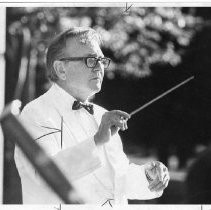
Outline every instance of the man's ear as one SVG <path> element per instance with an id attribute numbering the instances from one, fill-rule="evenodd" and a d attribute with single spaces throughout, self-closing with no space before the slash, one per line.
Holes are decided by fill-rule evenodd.
<path id="1" fill-rule="evenodd" d="M 54 69 L 55 72 L 59 79 L 64 80 L 66 80 L 66 74 L 65 69 L 62 62 L 60 61 L 54 61 L 53 65 Z"/>

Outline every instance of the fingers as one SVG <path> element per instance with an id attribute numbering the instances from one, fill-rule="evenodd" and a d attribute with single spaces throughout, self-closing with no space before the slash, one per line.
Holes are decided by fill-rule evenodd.
<path id="1" fill-rule="evenodd" d="M 161 163 L 157 161 L 156 161 L 155 165 L 156 164 L 157 173 L 159 181 L 162 181 L 163 179 L 165 174 L 163 168 L 164 168 L 161 164 L 163 163 Z"/>
<path id="2" fill-rule="evenodd" d="M 98 130 L 95 135 L 94 138 L 96 145 L 101 145 L 109 141 L 111 137 L 112 136 L 116 134 L 120 129 L 124 131 L 124 130 L 128 129 L 127 122 L 127 121 L 130 117 L 131 116 L 127 113 L 119 110 L 112 110 L 114 111 L 109 111 L 104 113 L 102 117 L 101 122 L 99 126 Z"/>
<path id="3" fill-rule="evenodd" d="M 127 129 L 128 129 L 127 122 L 124 120 L 115 119 L 111 120 L 112 127 L 115 126 L 119 128 L 123 131 Z"/>
<path id="4" fill-rule="evenodd" d="M 159 181 L 158 179 L 151 183 L 149 186 L 150 191 L 154 192 L 152 191 L 154 191 L 158 192 L 164 190 L 168 185 L 169 179 L 166 175 L 165 178 L 163 181 Z"/>
<path id="5" fill-rule="evenodd" d="M 168 175 L 168 168 L 162 163 L 158 161 L 153 161 L 154 167 L 156 169 L 156 173 L 158 177 L 159 181 L 163 181 L 164 178 L 167 173 Z"/>
<path id="6" fill-rule="evenodd" d="M 156 176 L 157 178 L 157 173 L 156 162 L 154 161 L 152 161 L 146 164 L 145 165 L 145 170 L 146 172 L 152 180 L 155 180 Z"/>
<path id="7" fill-rule="evenodd" d="M 158 169 L 158 176 L 160 181 L 164 181 L 165 178 L 171 179 L 170 178 L 169 174 L 168 169 L 165 165 L 160 162 L 159 163 L 159 167 L 157 167 Z"/>
<path id="8" fill-rule="evenodd" d="M 110 112 L 114 113 L 113 114 L 117 115 L 123 119 L 127 120 L 130 119 L 131 116 L 127 113 L 123 111 L 118 110 L 114 110 Z"/>
<path id="9" fill-rule="evenodd" d="M 156 169 L 156 165 L 155 161 L 152 161 L 146 164 L 146 169 L 149 170 L 155 170 Z"/>
<path id="10" fill-rule="evenodd" d="M 155 186 L 151 187 L 150 191 L 151 191 L 154 192 L 152 191 L 158 192 L 165 189 L 166 188 L 162 182 L 160 182 Z"/>
<path id="11" fill-rule="evenodd" d="M 124 130 L 128 129 L 127 122 L 127 121 L 130 117 L 131 116 L 127 113 L 119 110 L 115 110 L 105 113 L 102 119 L 108 126 L 114 130 L 113 126 L 115 126 L 124 131 Z"/>
<path id="12" fill-rule="evenodd" d="M 124 120 L 123 122 L 124 130 L 127 130 L 128 129 L 127 122 Z"/>
<path id="13" fill-rule="evenodd" d="M 120 128 L 121 130 L 125 130 L 125 126 L 124 123 L 119 120 L 113 119 L 112 121 L 111 119 L 112 128 L 114 126 Z"/>
<path id="14" fill-rule="evenodd" d="M 156 192 L 164 190 L 168 185 L 170 178 L 169 174 L 168 169 L 165 165 L 160 162 L 156 161 L 157 178 L 154 181 L 150 183 L 149 188 L 152 191 L 156 191 Z"/>

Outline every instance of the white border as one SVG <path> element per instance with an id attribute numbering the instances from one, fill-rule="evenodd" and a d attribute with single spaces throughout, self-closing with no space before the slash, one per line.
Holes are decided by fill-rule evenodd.
<path id="1" fill-rule="evenodd" d="M 187 0 L 183 1 L 183 0 L 172 1 L 158 0 L 149 1 L 145 0 L 141 1 L 141 0 L 128 1 L 120 0 L 122 1 L 115 0 L 115 2 L 111 0 L 107 0 L 105 1 L 101 0 L 97 1 L 82 0 L 74 1 L 63 0 L 59 1 L 46 0 L 40 1 L 42 0 L 31 0 L 33 1 L 27 0 L 14 0 L 2 1 L 0 0 L 0 7 L 125 7 L 126 3 L 131 6 L 131 3 L 133 7 L 211 7 L 211 0 L 197 0 L 199 1 Z"/>
<path id="2" fill-rule="evenodd" d="M 5 51 L 5 42 L 2 40 L 5 40 L 5 30 L 1 30 L 6 27 L 3 25 L 5 22 L 5 7 L 112 7 L 125 7 L 126 2 L 129 4 L 133 4 L 133 7 L 187 7 L 211 7 L 211 0 L 196 1 L 190 0 L 183 1 L 183 0 L 171 1 L 167 1 L 157 0 L 151 1 L 143 0 L 145 1 L 136 0 L 131 2 L 127 1 L 122 1 L 115 0 L 115 3 L 111 0 L 107 0 L 106 2 L 102 0 L 93 2 L 86 0 L 74 2 L 69 1 L 61 0 L 61 2 L 57 1 L 43 0 L 45 1 L 36 0 L 38 1 L 32 0 L 24 1 L 14 0 L 2 1 L 0 0 L 0 42 L 1 40 L 0 46 L 1 50 Z M 200 205 L 146 205 L 132 205 L 130 206 L 124 206 L 114 207 L 114 209 L 140 210 L 202 210 Z M 0 210 L 4 209 L 8 210 L 31 209 L 31 210 L 35 209 L 44 210 L 55 209 L 55 205 L 47 205 L 43 206 L 37 205 L 3 205 L 5 206 L 0 206 Z M 5 65 L 4 61 L 1 56 L 0 59 L 0 111 L 2 110 L 4 103 L 4 76 L 5 78 L 4 65 Z M 70 209 L 102 209 L 102 207 L 96 206 L 82 205 L 77 206 L 71 205 L 63 205 L 63 210 Z M 1 138 L 1 132 L 0 134 L 0 204 L 2 197 L 1 191 L 2 183 L 2 173 L 1 169 L 3 165 L 2 166 L 1 158 L 3 145 L 3 141 Z M 211 210 L 211 205 L 203 205 L 203 210 Z"/>
<path id="3" fill-rule="evenodd" d="M 121 205 L 113 206 L 113 208 L 109 207 L 104 207 L 93 205 L 61 205 L 61 208 L 60 208 L 58 203 L 58 205 L 54 204 L 56 205 L 8 205 L 0 206 L 0 210 L 30 210 L 79 210 L 112 210 L 110 209 L 119 210 L 209 210 L 211 209 L 211 205 L 133 205 L 127 206 Z"/>
<path id="4" fill-rule="evenodd" d="M 4 92 L 5 88 L 5 63 L 4 56 L 5 50 L 6 36 L 5 31 L 6 33 L 6 8 L 2 7 L 0 7 L 0 48 L 0 113 L 2 112 L 4 105 L 4 100 L 5 96 Z M 0 128 L 0 203 L 3 203 L 3 168 L 4 150 L 3 134 L 1 128 L 0 126 Z"/>

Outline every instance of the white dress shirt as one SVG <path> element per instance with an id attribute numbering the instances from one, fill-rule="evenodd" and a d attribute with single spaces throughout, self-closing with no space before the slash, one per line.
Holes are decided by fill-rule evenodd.
<path id="1" fill-rule="evenodd" d="M 20 118 L 35 140 L 55 162 L 67 178 L 73 185 L 77 193 L 84 199 L 85 203 L 103 205 L 108 199 L 113 204 L 127 204 L 127 199 L 139 199 L 143 200 L 155 198 L 161 196 L 162 192 L 158 193 L 152 192 L 148 189 L 148 182 L 145 175 L 144 166 L 130 164 L 123 150 L 121 139 L 118 134 L 114 135 L 109 142 L 101 146 L 96 146 L 94 140 L 94 136 L 98 129 L 102 115 L 107 111 L 103 108 L 94 104 L 94 115 L 91 115 L 88 111 L 83 108 L 76 110 L 72 110 L 72 105 L 75 99 L 59 86 L 54 83 L 51 88 L 43 95 L 26 105 L 21 113 Z M 63 203 L 52 190 L 45 183 L 22 153 L 17 146 L 15 149 L 15 162 L 21 178 L 23 198 L 23 203 L 38 204 L 42 204 Z"/>

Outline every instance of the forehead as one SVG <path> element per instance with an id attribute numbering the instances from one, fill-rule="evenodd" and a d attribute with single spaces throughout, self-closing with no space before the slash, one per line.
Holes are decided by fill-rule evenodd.
<path id="1" fill-rule="evenodd" d="M 65 55 L 71 57 L 81 56 L 90 55 L 103 56 L 103 54 L 97 41 L 93 39 L 85 44 L 80 43 L 76 38 L 72 38 L 67 40 L 66 43 Z"/>

